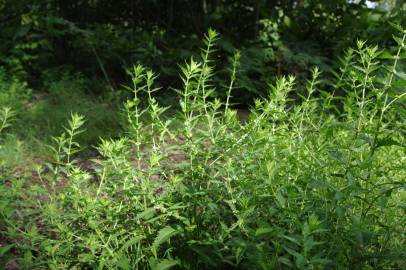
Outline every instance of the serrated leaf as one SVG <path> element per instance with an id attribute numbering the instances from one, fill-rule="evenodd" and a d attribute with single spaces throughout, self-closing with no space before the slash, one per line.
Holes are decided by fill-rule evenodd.
<path id="1" fill-rule="evenodd" d="M 276 199 L 278 203 L 281 207 L 284 207 L 286 202 L 286 200 L 280 192 L 277 192 L 275 196 Z"/>
<path id="2" fill-rule="evenodd" d="M 256 236 L 261 236 L 266 235 L 274 231 L 275 230 L 271 227 L 261 227 L 257 229 L 255 233 Z"/>
<path id="3" fill-rule="evenodd" d="M 388 23 L 394 28 L 399 31 L 402 32 L 403 32 L 403 28 L 401 27 L 402 26 L 389 21 Z"/>
<path id="4" fill-rule="evenodd" d="M 160 230 L 157 236 L 154 241 L 153 246 L 153 247 L 157 249 L 161 244 L 167 241 L 173 236 L 179 233 L 178 232 L 178 231 L 173 228 L 169 226 L 167 226 Z"/>
<path id="5" fill-rule="evenodd" d="M 130 247 L 137 244 L 146 237 L 139 235 L 137 235 L 133 237 L 128 240 L 120 249 L 120 251 L 125 251 Z"/>
<path id="6" fill-rule="evenodd" d="M 130 260 L 126 257 L 122 256 L 115 264 L 118 268 L 126 270 L 130 270 L 131 269 Z"/>
<path id="7" fill-rule="evenodd" d="M 154 208 L 149 208 L 147 209 L 136 216 L 136 219 L 139 219 L 148 220 L 155 216 L 156 210 Z"/>
<path id="8" fill-rule="evenodd" d="M 179 264 L 179 262 L 178 260 L 168 259 L 159 260 L 155 259 L 150 259 L 149 263 L 152 270 L 165 270 L 170 269 Z"/>

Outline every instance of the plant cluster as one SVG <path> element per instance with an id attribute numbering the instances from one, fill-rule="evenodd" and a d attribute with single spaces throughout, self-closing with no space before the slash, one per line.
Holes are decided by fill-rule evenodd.
<path id="1" fill-rule="evenodd" d="M 405 267 L 405 178 L 404 82 L 397 71 L 399 59 L 405 48 L 405 31 L 399 27 L 398 50 L 388 60 L 380 61 L 383 51 L 359 41 L 355 49 L 348 50 L 334 85 L 334 93 L 321 89 L 321 72 L 315 67 L 299 101 L 291 99 L 296 83 L 294 76 L 282 77 L 269 86 L 269 97 L 255 101 L 247 122 L 241 123 L 230 101 L 235 92 L 234 88 L 240 57 L 238 51 L 234 57 L 226 100 L 221 100 L 214 96 L 219 87 L 213 84 L 214 64 L 211 52 L 218 36 L 212 29 L 208 32 L 199 62 L 191 58 L 181 69 L 182 88 L 175 90 L 179 94 L 180 112 L 175 117 L 166 117 L 167 108 L 160 105 L 154 97 L 156 74 L 138 64 L 130 72 L 132 85 L 127 88 L 132 96 L 124 105 L 127 124 L 125 136 L 114 139 L 103 139 L 90 169 L 75 158 L 80 146 L 76 139 L 86 126 L 85 118 L 74 113 L 63 134 L 55 139 L 53 164 L 37 167 L 35 179 L 13 178 L 2 179 L 0 205 L 0 239 L 8 244 L 0 246 L 1 262 L 5 268 L 11 262 L 30 269 L 322 269 L 401 269 Z"/>

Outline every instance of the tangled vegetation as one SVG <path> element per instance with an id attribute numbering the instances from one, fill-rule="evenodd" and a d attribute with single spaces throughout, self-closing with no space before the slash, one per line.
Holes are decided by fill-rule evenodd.
<path id="1" fill-rule="evenodd" d="M 156 73 L 138 64 L 128 72 L 133 83 L 125 88 L 130 95 L 123 108 L 123 134 L 114 138 L 103 137 L 87 161 L 82 159 L 80 137 L 87 133 L 92 120 L 74 112 L 63 131 L 48 142 L 52 156 L 49 162 L 36 164 L 30 174 L 19 173 L 0 161 L 1 170 L 0 203 L 0 266 L 11 269 L 134 269 L 401 269 L 406 267 L 405 224 L 406 220 L 405 111 L 405 74 L 398 71 L 399 60 L 405 52 L 405 30 L 396 25 L 399 35 L 394 38 L 398 45 L 393 54 L 358 40 L 356 48 L 347 50 L 331 87 L 334 91 L 324 91 L 323 74 L 315 67 L 303 90 L 294 76 L 283 76 L 270 84 L 268 98 L 256 99 L 246 122 L 240 121 L 231 101 L 237 90 L 233 87 L 240 67 L 240 53 L 236 52 L 233 58 L 229 83 L 225 88 L 226 98 L 220 100 L 215 93 L 224 86 L 215 84 L 212 52 L 218 37 L 215 31 L 209 30 L 199 61 L 191 58 L 180 68 L 182 87 L 176 90 L 179 96 L 179 110 L 172 114 L 154 96 Z M 12 127 L 24 113 L 18 106 L 13 109 L 12 104 L 0 110 L 1 153 L 13 132 Z"/>

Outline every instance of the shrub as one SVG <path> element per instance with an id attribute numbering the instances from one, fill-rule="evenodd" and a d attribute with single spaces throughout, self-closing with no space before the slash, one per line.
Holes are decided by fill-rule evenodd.
<path id="1" fill-rule="evenodd" d="M 321 75 L 318 69 L 314 69 L 300 102 L 293 102 L 288 98 L 295 87 L 295 77 L 282 77 L 272 85 L 268 99 L 257 100 L 245 125 L 239 122 L 236 112 L 229 103 L 239 58 L 236 54 L 232 77 L 225 102 L 212 97 L 216 87 L 212 85 L 213 67 L 209 52 L 218 35 L 211 29 L 206 38 L 202 62 L 188 61 L 181 69 L 183 88 L 178 90 L 181 110 L 175 118 L 164 118 L 166 108 L 159 105 L 153 95 L 155 74 L 141 66 L 135 66 L 132 72 L 132 98 L 125 103 L 128 126 L 126 136 L 116 139 L 104 139 L 97 148 L 101 157 L 94 160 L 91 168 L 74 161 L 78 144 L 75 137 L 85 124 L 81 116 L 73 115 L 64 135 L 55 139 L 55 161 L 50 170 L 38 169 L 38 181 L 14 179 L 7 190 L 3 190 L 1 236 L 18 240 L 1 248 L 2 255 L 11 250 L 19 255 L 17 262 L 29 269 L 170 269 L 332 269 L 400 269 L 405 266 L 404 213 L 405 209 L 404 130 L 402 124 L 404 112 L 404 94 L 400 90 L 396 67 L 400 55 L 405 46 L 405 33 L 399 40 L 399 47 L 391 63 L 379 63 L 380 51 L 361 42 L 346 57 L 347 64 L 335 85 L 335 96 L 318 89 Z M 141 104 L 140 96 L 146 96 L 147 104 Z"/>

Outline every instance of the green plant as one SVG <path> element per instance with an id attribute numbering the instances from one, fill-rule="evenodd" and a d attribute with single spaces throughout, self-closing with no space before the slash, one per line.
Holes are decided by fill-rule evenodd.
<path id="1" fill-rule="evenodd" d="M 11 125 L 10 121 L 14 120 L 14 116 L 16 115 L 15 111 L 14 111 L 9 107 L 4 107 L 0 109 L 0 133 L 1 135 L 2 131 Z"/>
<path id="2" fill-rule="evenodd" d="M 54 159 L 55 167 L 49 166 L 57 177 L 61 168 L 69 169 L 73 166 L 76 161 L 71 158 L 74 154 L 80 151 L 80 144 L 77 142 L 75 140 L 78 135 L 85 131 L 80 128 L 84 125 L 85 121 L 83 116 L 76 114 L 72 114 L 70 119 L 68 123 L 68 127 L 64 127 L 65 131 L 64 133 L 57 137 L 52 137 L 57 146 L 51 148 L 54 154 Z"/>
<path id="3" fill-rule="evenodd" d="M 26 158 L 23 151 L 25 151 L 23 142 L 16 136 L 14 134 L 6 132 L 8 128 L 11 128 L 12 124 L 16 119 L 16 112 L 9 107 L 0 108 L 0 176 L 4 178 L 7 174 L 6 172 L 18 171 L 18 168 L 22 165 L 26 163 Z"/>
<path id="4" fill-rule="evenodd" d="M 404 188 L 404 97 L 403 80 L 398 71 L 398 60 L 405 47 L 405 32 L 400 28 L 402 36 L 396 39 L 399 45 L 392 62 L 379 62 L 381 51 L 360 41 L 335 83 L 336 95 L 326 95 L 321 83 L 323 74 L 315 67 L 298 100 L 291 100 L 292 94 L 300 86 L 294 76 L 281 77 L 269 86 L 269 96 L 256 100 L 246 123 L 241 123 L 230 101 L 237 72 L 239 56 L 236 52 L 226 99 L 222 101 L 217 98 L 213 76 L 214 70 L 211 51 L 218 36 L 212 29 L 207 34 L 201 62 L 191 59 L 181 68 L 182 88 L 175 90 L 179 94 L 180 112 L 168 120 L 164 113 L 167 108 L 159 105 L 154 96 L 154 73 L 138 64 L 129 72 L 133 85 L 127 88 L 133 95 L 124 105 L 127 121 L 127 133 L 119 139 L 103 139 L 96 148 L 100 156 L 93 159 L 91 169 L 75 161 L 74 153 L 80 148 L 75 139 L 83 124 L 83 118 L 74 114 L 64 135 L 55 138 L 55 165 L 50 173 L 38 167 L 38 182 L 27 185 L 26 179 L 13 179 L 2 203 L 2 235 L 7 239 L 22 239 L 3 248 L 3 254 L 13 251 L 19 254 L 18 263 L 30 269 L 229 269 L 400 269 L 405 267 L 404 215 L 406 194 Z"/>

